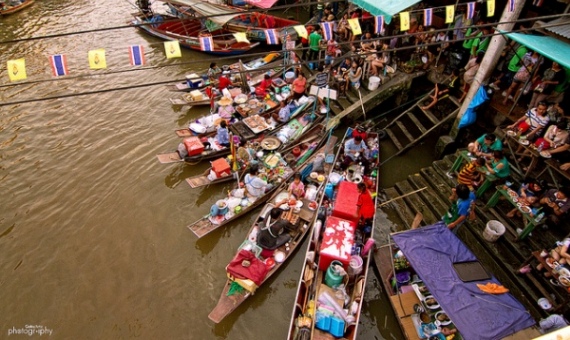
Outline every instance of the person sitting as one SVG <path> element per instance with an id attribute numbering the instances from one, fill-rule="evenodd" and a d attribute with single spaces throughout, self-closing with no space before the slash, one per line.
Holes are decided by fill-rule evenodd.
<path id="1" fill-rule="evenodd" d="M 271 78 L 269 74 L 264 74 L 264 78 L 256 88 L 254 93 L 258 96 L 263 96 L 263 97 L 270 91 L 274 88 Z"/>
<path id="2" fill-rule="evenodd" d="M 541 150 L 547 152 L 550 150 L 554 150 L 566 143 L 569 137 L 569 133 L 566 129 L 567 121 L 561 121 L 557 123 L 549 126 L 545 133 L 543 137 L 540 137 L 535 140 L 534 145 L 540 153 Z M 524 152 L 518 160 L 520 162 L 523 157 L 530 156 L 531 154 L 530 150 L 525 150 Z"/>
<path id="3" fill-rule="evenodd" d="M 450 230 L 456 235 L 459 228 L 467 219 L 473 211 L 476 198 L 475 194 L 464 184 L 459 184 L 454 188 L 452 190 L 452 194 L 449 198 L 452 202 L 452 204 L 445 215 L 442 218 L 443 221 Z"/>
<path id="4" fill-rule="evenodd" d="M 210 82 L 214 82 L 218 78 L 218 74 L 219 74 L 222 72 L 215 62 L 212 62 L 207 72 L 207 76 Z"/>
<path id="5" fill-rule="evenodd" d="M 231 99 L 227 97 L 222 97 L 218 102 L 219 107 L 218 110 L 218 114 L 219 114 L 221 118 L 228 119 L 232 118 L 232 117 L 235 112 L 235 110 L 232 104 L 232 99 Z"/>
<path id="6" fill-rule="evenodd" d="M 357 215 L 358 213 L 360 223 L 364 225 L 371 222 L 375 214 L 376 208 L 375 204 L 369 191 L 365 183 L 361 182 L 357 184 L 357 189 L 359 194 L 357 204 Z"/>
<path id="7" fill-rule="evenodd" d="M 346 170 L 351 164 L 357 160 L 361 161 L 366 168 L 368 163 L 365 157 L 361 157 L 367 149 L 366 143 L 365 143 L 360 135 L 358 135 L 352 138 L 345 142 L 344 149 L 344 158 L 341 164 L 341 169 Z"/>
<path id="8" fill-rule="evenodd" d="M 537 107 L 533 108 L 529 110 L 521 117 L 511 125 L 507 126 L 508 129 L 516 129 L 520 135 L 526 135 L 527 140 L 532 140 L 534 137 L 539 135 L 542 130 L 549 122 L 549 118 L 546 114 L 547 110 L 547 106 L 545 102 L 539 102 Z"/>
<path id="9" fill-rule="evenodd" d="M 218 144 L 224 147 L 228 147 L 230 146 L 230 142 L 229 137 L 230 139 L 229 132 L 227 126 L 227 122 L 224 120 L 222 120 L 218 129 L 217 128 L 216 140 Z"/>
<path id="10" fill-rule="evenodd" d="M 305 188 L 304 184 L 301 179 L 301 174 L 299 173 L 295 173 L 294 176 L 293 182 L 289 185 L 288 190 L 289 194 L 294 196 L 298 199 L 300 199 L 304 197 L 305 193 Z"/>
<path id="11" fill-rule="evenodd" d="M 510 175 L 510 169 L 508 161 L 506 157 L 504 156 L 503 151 L 496 150 L 493 151 L 493 155 L 492 159 L 488 162 L 486 164 L 488 174 L 492 174 L 500 179 L 504 179 Z"/>
<path id="12" fill-rule="evenodd" d="M 234 85 L 230 78 L 230 71 L 223 71 L 219 78 L 218 89 L 221 92 L 225 89 L 231 86 L 235 86 Z"/>
<path id="13" fill-rule="evenodd" d="M 482 156 L 473 160 L 469 163 L 464 166 L 459 172 L 457 176 L 457 183 L 467 185 L 472 192 L 475 187 L 479 186 L 482 180 L 482 176 L 478 169 L 479 168 L 485 166 L 486 161 Z"/>
<path id="14" fill-rule="evenodd" d="M 570 194 L 570 189 L 563 186 L 558 189 L 551 189 L 546 191 L 543 197 L 540 201 L 541 205 L 542 203 L 543 210 L 547 216 L 547 224 L 552 226 L 556 226 L 560 222 L 562 217 L 567 213 L 570 208 L 570 200 L 567 198 Z"/>
<path id="15" fill-rule="evenodd" d="M 526 206 L 530 208 L 531 210 L 530 215 L 532 216 L 536 215 L 538 209 L 532 207 L 538 202 L 538 198 L 535 196 L 528 196 L 525 194 L 519 196 L 518 201 L 522 206 Z M 522 217 L 522 215 L 519 209 L 518 208 L 514 208 L 506 214 L 507 217 L 512 218 L 515 216 Z M 526 223 L 526 219 L 523 218 L 523 223 L 527 224 Z"/>
<path id="16" fill-rule="evenodd" d="M 566 237 L 561 242 L 557 241 L 555 247 L 550 250 L 550 252 L 544 250 L 542 251 L 548 255 L 551 259 L 557 262 L 562 265 L 570 263 L 570 255 L 568 251 L 570 244 L 570 237 Z M 530 264 L 519 269 L 519 272 L 523 274 L 527 273 L 531 271 L 531 267 Z M 539 263 L 536 268 L 539 272 L 545 269 L 541 262 Z M 544 276 L 551 277 L 551 273 L 545 271 Z"/>
<path id="17" fill-rule="evenodd" d="M 345 91 L 347 91 L 349 85 L 356 89 L 360 89 L 360 83 L 362 75 L 362 67 L 360 67 L 356 61 L 352 61 L 351 67 L 348 71 L 348 82 L 347 82 Z"/>
<path id="18" fill-rule="evenodd" d="M 503 147 L 501 140 L 497 139 L 495 135 L 491 133 L 483 135 L 477 139 L 473 142 L 468 144 L 468 151 L 473 155 L 480 157 L 484 157 L 488 159 L 492 158 L 492 151 L 502 151 Z"/>
<path id="19" fill-rule="evenodd" d="M 380 73 L 384 71 L 384 65 L 385 67 L 383 53 L 380 52 L 375 55 L 373 60 L 370 63 L 371 70 L 370 71 L 370 75 L 374 76 L 378 76 Z"/>
<path id="20" fill-rule="evenodd" d="M 260 230 L 257 241 L 258 245 L 262 248 L 270 250 L 274 250 L 288 242 L 292 238 L 289 234 L 284 232 L 288 224 L 286 220 L 280 218 L 283 211 L 279 208 L 273 208 L 265 219 L 259 224 Z"/>
<path id="21" fill-rule="evenodd" d="M 254 198 L 258 198 L 264 194 L 268 185 L 267 181 L 263 180 L 258 176 L 259 172 L 258 164 L 252 164 L 250 167 L 249 173 L 245 175 L 244 182 L 248 197 Z"/>
<path id="22" fill-rule="evenodd" d="M 284 100 L 280 102 L 280 108 L 278 112 L 272 114 L 272 118 L 277 121 L 283 123 L 285 123 L 289 121 L 291 114 L 291 112 L 289 106 L 287 105 L 285 100 Z"/>
<path id="23" fill-rule="evenodd" d="M 431 108 L 436 105 L 439 100 L 446 98 L 449 94 L 449 90 L 446 84 L 437 84 L 436 82 L 433 95 L 428 96 L 433 99 L 432 100 L 428 105 L 420 107 L 421 109 L 426 110 L 430 109 Z"/>
<path id="24" fill-rule="evenodd" d="M 300 99 L 305 93 L 307 82 L 307 80 L 304 75 L 301 71 L 295 80 L 294 80 L 292 84 L 293 90 L 293 98 L 296 99 Z"/>

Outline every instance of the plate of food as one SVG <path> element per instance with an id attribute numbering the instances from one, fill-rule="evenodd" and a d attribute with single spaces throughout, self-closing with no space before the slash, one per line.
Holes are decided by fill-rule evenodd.
<path id="1" fill-rule="evenodd" d="M 520 142 L 519 143 L 524 146 L 528 146 L 530 143 L 530 141 L 526 139 L 522 139 L 518 141 Z"/>
<path id="2" fill-rule="evenodd" d="M 514 191 L 510 189 L 507 192 L 509 196 L 513 198 L 518 197 L 518 194 Z"/>
<path id="3" fill-rule="evenodd" d="M 434 310 L 440 308 L 440 306 L 437 301 L 432 295 L 429 295 L 425 297 L 424 302 L 427 308 Z"/>
<path id="4" fill-rule="evenodd" d="M 516 197 L 511 197 L 512 201 L 516 203 L 518 202 L 518 198 Z"/>
<path id="5" fill-rule="evenodd" d="M 555 268 L 558 264 L 558 262 L 554 260 L 555 259 L 548 257 L 545 261 L 547 265 L 551 268 Z"/>
<path id="6" fill-rule="evenodd" d="M 569 269 L 562 267 L 564 268 L 559 269 L 558 272 L 559 276 L 564 277 L 566 277 L 570 279 L 570 270 L 567 270 Z"/>
<path id="7" fill-rule="evenodd" d="M 451 321 L 446 313 L 442 311 L 440 311 L 435 314 L 436 324 L 438 326 L 445 326 L 450 324 L 451 322 Z"/>
<path id="8" fill-rule="evenodd" d="M 566 287 L 569 287 L 570 285 L 570 276 L 560 276 L 558 279 L 559 282 Z"/>
<path id="9" fill-rule="evenodd" d="M 516 131 L 510 130 L 506 132 L 507 135 L 513 137 L 511 136 L 515 136 L 517 134 Z"/>
<path id="10" fill-rule="evenodd" d="M 523 213 L 527 213 L 528 214 L 532 212 L 532 209 L 528 206 L 524 206 L 524 205 L 520 207 L 520 209 Z"/>
<path id="11" fill-rule="evenodd" d="M 542 151 L 538 154 L 544 158 L 548 158 L 547 159 L 552 157 L 552 155 L 547 151 Z"/>
<path id="12" fill-rule="evenodd" d="M 318 206 L 317 202 L 315 201 L 311 201 L 308 206 L 308 208 L 312 211 L 316 210 Z"/>

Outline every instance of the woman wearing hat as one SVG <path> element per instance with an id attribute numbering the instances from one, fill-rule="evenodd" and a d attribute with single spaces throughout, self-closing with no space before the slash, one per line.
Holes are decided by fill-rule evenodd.
<path id="1" fill-rule="evenodd" d="M 232 99 L 231 99 L 227 97 L 222 97 L 218 102 L 219 107 L 218 109 L 218 113 L 222 118 L 227 119 L 232 118 L 232 117 L 235 112 L 235 110 L 232 104 L 233 103 Z"/>

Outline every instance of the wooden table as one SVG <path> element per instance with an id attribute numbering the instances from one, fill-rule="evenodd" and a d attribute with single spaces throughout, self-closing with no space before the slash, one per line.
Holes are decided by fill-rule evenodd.
<path id="1" fill-rule="evenodd" d="M 520 139 L 515 136 L 511 136 L 507 134 L 505 134 L 504 144 L 506 144 L 510 152 L 513 156 L 514 161 L 517 169 L 525 178 L 529 176 L 531 172 L 537 165 L 541 157 L 539 153 L 532 142 L 527 145 L 523 145 Z M 531 157 L 531 163 L 527 167 L 524 171 L 518 160 L 518 156 L 522 156 L 524 154 Z M 513 147 L 510 142 L 515 142 L 516 147 L 522 147 L 525 151 L 522 153 L 517 153 L 516 150 L 513 150 Z"/>
<path id="2" fill-rule="evenodd" d="M 494 175 L 488 173 L 488 169 L 485 167 L 479 167 L 478 171 L 485 175 L 485 179 L 479 187 L 476 192 L 476 196 L 479 197 L 491 187 L 492 183 L 496 181 L 499 178 Z M 454 173 L 458 173 L 463 163 L 465 162 L 469 163 L 472 159 L 468 151 L 466 150 L 462 150 L 458 153 L 458 157 L 451 167 L 450 172 Z"/>
<path id="3" fill-rule="evenodd" d="M 527 223 L 521 234 L 516 238 L 519 240 L 526 238 L 534 229 L 538 225 L 543 224 L 546 219 L 545 217 L 540 221 L 537 222 L 534 216 L 521 210 L 521 209 L 513 199 L 508 193 L 504 186 L 497 186 L 496 191 L 487 203 L 486 207 L 494 207 L 498 202 L 501 196 L 505 197 L 508 202 L 509 202 L 520 211 Z"/>

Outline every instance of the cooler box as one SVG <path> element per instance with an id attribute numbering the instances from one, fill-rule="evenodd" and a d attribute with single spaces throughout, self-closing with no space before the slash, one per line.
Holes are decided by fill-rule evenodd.
<path id="1" fill-rule="evenodd" d="M 357 203 L 359 194 L 357 188 L 357 184 L 352 182 L 345 181 L 341 181 L 338 188 L 337 192 L 336 197 L 342 199 L 336 199 L 334 205 L 332 216 L 351 221 L 358 222 Z"/>
<path id="2" fill-rule="evenodd" d="M 186 79 L 187 83 L 190 88 L 198 88 L 200 85 L 202 81 L 202 78 L 198 75 L 194 73 L 192 74 L 186 75 Z"/>
<path id="3" fill-rule="evenodd" d="M 204 97 L 201 91 L 197 90 L 194 90 L 190 92 L 190 95 L 193 101 L 199 101 L 205 99 L 202 97 Z"/>
<path id="4" fill-rule="evenodd" d="M 225 158 L 221 158 L 211 162 L 212 168 L 213 172 L 214 171 L 218 178 L 227 176 L 231 174 L 230 166 L 226 159 Z"/>
<path id="5" fill-rule="evenodd" d="M 188 156 L 192 156 L 201 154 L 204 150 L 204 146 L 199 137 L 193 136 L 194 137 L 189 137 L 184 139 L 183 142 L 188 152 Z"/>
<path id="6" fill-rule="evenodd" d="M 354 232 L 356 228 L 356 223 L 354 222 L 338 218 L 330 215 L 325 222 L 325 228 L 321 244 L 320 251 L 319 270 L 326 271 L 333 260 L 337 260 L 343 263 L 343 267 L 348 271 L 349 264 L 351 257 L 352 246 L 354 242 Z"/>

